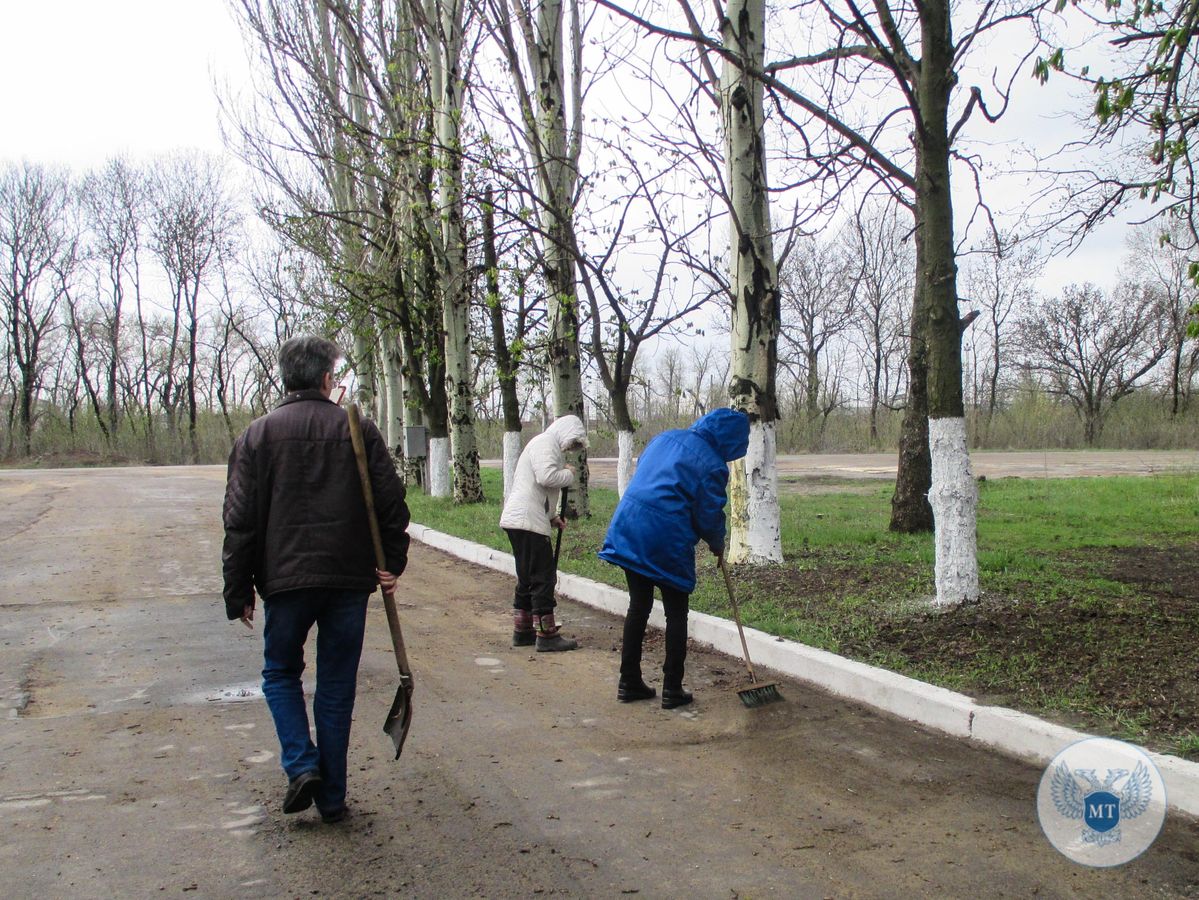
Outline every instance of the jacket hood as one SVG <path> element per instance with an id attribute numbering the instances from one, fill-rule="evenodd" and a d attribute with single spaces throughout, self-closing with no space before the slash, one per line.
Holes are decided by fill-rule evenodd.
<path id="1" fill-rule="evenodd" d="M 587 447 L 587 436 L 585 428 L 579 417 L 572 415 L 565 415 L 558 418 L 548 427 L 544 433 L 553 436 L 559 447 L 563 450 L 574 441 L 580 441 L 583 447 Z"/>
<path id="2" fill-rule="evenodd" d="M 718 408 L 697 420 L 689 430 L 703 437 L 727 463 L 744 457 L 747 451 L 749 436 L 749 419 L 745 413 L 727 408 Z"/>

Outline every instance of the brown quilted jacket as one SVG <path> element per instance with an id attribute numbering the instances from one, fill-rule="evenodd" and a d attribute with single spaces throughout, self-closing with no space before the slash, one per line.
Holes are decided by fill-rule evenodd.
<path id="1" fill-rule="evenodd" d="M 368 522 L 350 439 L 347 412 L 315 390 L 289 393 L 271 413 L 254 421 L 236 441 L 230 455 L 223 513 L 225 536 L 223 550 L 224 596 L 228 619 L 240 618 L 246 605 L 254 605 L 254 590 L 265 599 L 283 591 L 315 587 L 371 592 L 376 585 L 375 562 Z M 405 492 L 378 428 L 368 420 L 362 422 L 373 493 L 389 572 L 400 575 L 407 563 L 409 511 L 405 502 Z"/>

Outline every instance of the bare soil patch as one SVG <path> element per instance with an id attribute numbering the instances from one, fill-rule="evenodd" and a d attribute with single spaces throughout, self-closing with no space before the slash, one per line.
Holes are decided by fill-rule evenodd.
<path id="1" fill-rule="evenodd" d="M 955 673 L 955 688 L 992 702 L 1056 718 L 1070 725 L 1096 731 L 1116 731 L 1118 736 L 1199 759 L 1199 645 L 1194 636 L 1199 615 L 1199 544 L 1170 547 L 1112 547 L 1072 553 L 1066 564 L 1107 577 L 1113 584 L 1113 592 L 1102 595 L 1069 594 L 1046 599 L 1029 599 L 1018 592 L 985 594 L 979 603 L 942 612 L 930 609 L 901 616 L 883 617 L 872 636 L 847 635 L 840 650 L 858 658 L 898 660 L 906 671 L 917 676 Z M 914 574 L 906 567 L 855 567 L 848 559 L 841 567 L 774 572 L 760 581 L 759 589 L 786 591 L 789 603 L 811 606 L 816 601 L 804 595 L 844 596 L 861 590 L 863 583 L 903 583 Z"/>

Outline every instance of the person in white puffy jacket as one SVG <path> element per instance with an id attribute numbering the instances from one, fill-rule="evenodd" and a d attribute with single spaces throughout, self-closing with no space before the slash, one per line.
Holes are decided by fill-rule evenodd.
<path id="1" fill-rule="evenodd" d="M 559 514 L 561 491 L 575 483 L 575 469 L 566 462 L 565 453 L 580 450 L 587 446 L 586 428 L 576 415 L 564 415 L 555 420 L 542 434 L 530 440 L 519 457 L 511 486 L 499 523 L 509 537 L 515 559 L 517 580 L 514 598 L 514 623 L 513 646 L 534 646 L 540 652 L 574 650 L 578 645 L 577 641 L 562 636 L 554 616 L 555 602 L 556 566 L 551 540 L 553 529 L 562 529 L 566 526 Z"/>

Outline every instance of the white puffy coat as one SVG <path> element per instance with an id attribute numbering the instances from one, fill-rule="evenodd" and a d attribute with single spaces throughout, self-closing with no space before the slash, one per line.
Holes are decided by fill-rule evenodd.
<path id="1" fill-rule="evenodd" d="M 502 528 L 523 530 L 550 536 L 552 532 L 551 517 L 557 515 L 560 505 L 560 490 L 574 483 L 574 474 L 567 466 L 563 450 L 576 440 L 586 447 L 586 431 L 578 416 L 566 415 L 557 419 L 541 434 L 530 440 L 519 457 L 508 496 L 499 523 Z"/>

